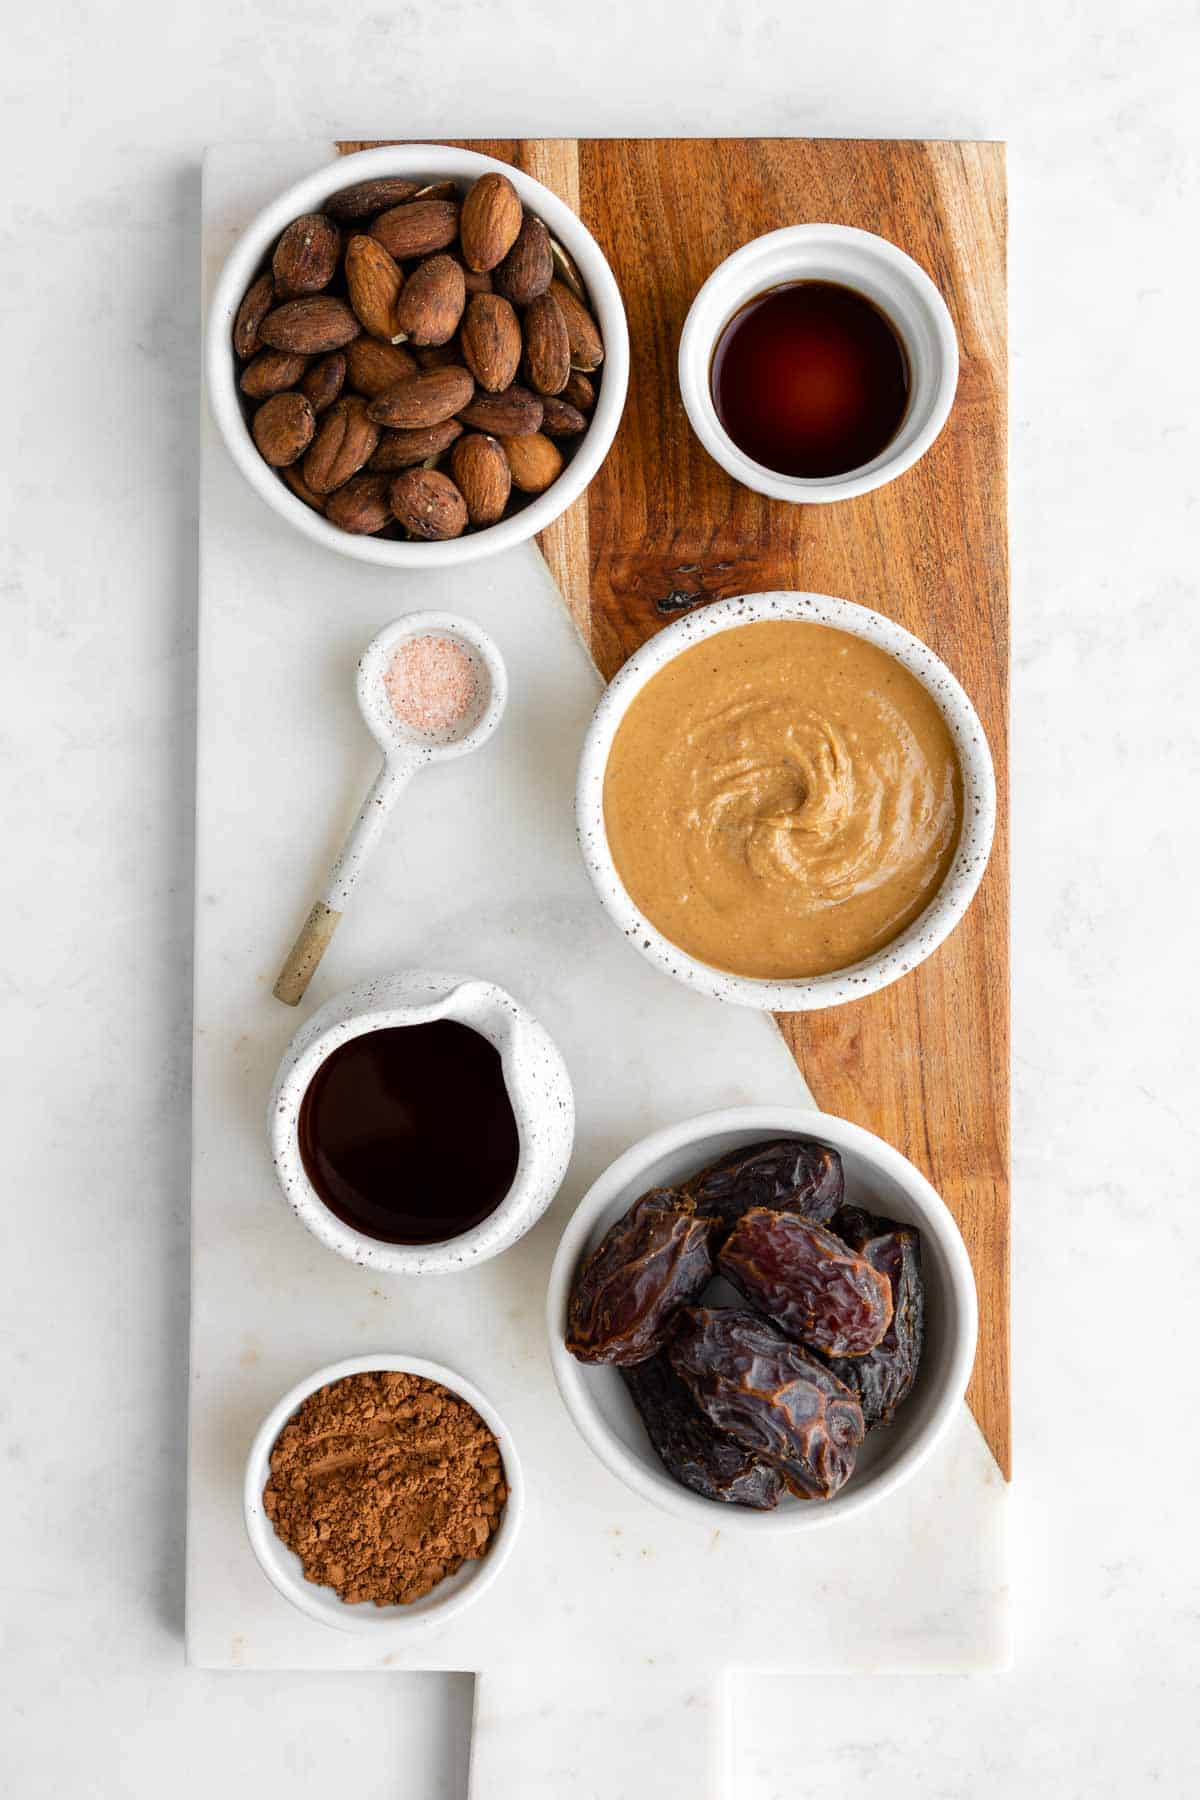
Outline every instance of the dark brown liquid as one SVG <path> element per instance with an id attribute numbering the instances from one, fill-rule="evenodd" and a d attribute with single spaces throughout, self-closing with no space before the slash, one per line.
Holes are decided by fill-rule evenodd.
<path id="1" fill-rule="evenodd" d="M 901 342 L 887 318 L 867 298 L 842 285 L 813 281 L 778 287 L 747 303 L 727 324 L 715 348 L 710 383 L 717 413 L 729 437 L 749 457 L 772 471 L 789 476 L 816 478 L 844 474 L 873 460 L 895 436 L 907 407 L 909 384 L 907 361 Z"/>
<path id="2" fill-rule="evenodd" d="M 384 1243 L 433 1244 L 462 1234 L 492 1214 L 509 1190 L 518 1167 L 519 1143 L 515 1116 L 506 1090 L 500 1054 L 481 1034 L 453 1020 L 366 1032 L 336 1049 L 319 1068 L 303 1097 L 298 1124 L 300 1154 L 310 1182 L 330 1210 L 351 1227 Z"/>

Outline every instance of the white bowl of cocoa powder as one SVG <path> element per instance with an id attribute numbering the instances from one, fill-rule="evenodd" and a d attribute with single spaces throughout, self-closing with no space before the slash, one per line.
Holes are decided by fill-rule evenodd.
<path id="1" fill-rule="evenodd" d="M 262 1570 L 280 1594 L 308 1617 L 337 1630 L 391 1637 L 441 1624 L 481 1597 L 500 1574 L 514 1545 L 523 1509 L 523 1476 L 509 1430 L 488 1399 L 459 1374 L 424 1359 L 382 1353 L 351 1358 L 320 1369 L 285 1394 L 260 1426 L 248 1456 L 244 1488 L 244 1512 L 249 1541 Z"/>

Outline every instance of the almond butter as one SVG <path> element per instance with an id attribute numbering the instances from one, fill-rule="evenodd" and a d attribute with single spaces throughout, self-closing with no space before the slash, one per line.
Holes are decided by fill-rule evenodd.
<path id="1" fill-rule="evenodd" d="M 454 243 L 459 229 L 459 207 L 455 200 L 413 200 L 384 212 L 370 226 L 370 234 L 399 262 L 433 253 Z"/>
<path id="2" fill-rule="evenodd" d="M 365 331 L 382 341 L 389 342 L 399 336 L 400 328 L 396 322 L 397 305 L 404 285 L 404 274 L 392 256 L 373 237 L 357 234 L 350 238 L 346 247 L 344 267 L 350 305 Z"/>
<path id="3" fill-rule="evenodd" d="M 603 340 L 589 310 L 577 296 L 559 280 L 552 282 L 550 291 L 560 306 L 570 343 L 571 367 L 588 374 L 600 367 L 604 358 Z"/>
<path id="4" fill-rule="evenodd" d="M 449 478 L 434 470 L 413 468 L 395 477 L 391 484 L 390 501 L 392 511 L 401 524 L 416 537 L 434 541 L 455 538 L 464 531 L 468 522 L 467 508 L 459 490 Z"/>
<path id="5" fill-rule="evenodd" d="M 420 262 L 409 278 L 396 308 L 397 335 L 423 347 L 445 345 L 453 336 L 461 320 L 466 302 L 464 273 L 460 264 L 448 254 L 436 254 Z"/>
<path id="6" fill-rule="evenodd" d="M 389 476 L 381 474 L 360 474 L 347 482 L 330 495 L 325 507 L 325 515 L 331 523 L 348 532 L 358 535 L 370 535 L 383 529 L 391 522 L 392 515 L 389 500 Z"/>
<path id="7" fill-rule="evenodd" d="M 313 439 L 316 422 L 311 405 L 305 397 L 295 392 L 282 392 L 268 398 L 254 413 L 251 429 L 255 443 L 265 461 L 274 467 L 281 468 L 297 460 L 305 451 Z"/>
<path id="8" fill-rule="evenodd" d="M 320 213 L 301 216 L 286 227 L 277 244 L 272 263 L 276 294 L 281 301 L 320 292 L 330 283 L 336 271 L 341 250 L 340 232 L 332 220 Z"/>
<path id="9" fill-rule="evenodd" d="M 460 438 L 451 451 L 451 472 L 465 502 L 470 523 L 478 528 L 490 526 L 501 518 L 509 499 L 512 483 L 511 473 L 503 447 L 495 437 L 472 432 Z"/>
<path id="10" fill-rule="evenodd" d="M 522 345 L 522 329 L 512 305 L 500 295 L 482 294 L 473 297 L 467 307 L 461 330 L 460 341 L 463 359 L 481 388 L 491 393 L 501 392 L 512 384 L 520 364 Z"/>
<path id="11" fill-rule="evenodd" d="M 475 429 L 501 437 L 529 434 L 539 430 L 543 419 L 543 403 L 541 398 L 515 382 L 499 394 L 476 393 L 470 404 L 460 410 L 463 423 Z"/>
<path id="12" fill-rule="evenodd" d="M 271 347 L 300 354 L 320 354 L 341 348 L 359 335 L 360 326 L 351 308 L 341 299 L 331 296 L 320 295 L 291 300 L 267 314 L 259 328 L 259 341 Z"/>
<path id="13" fill-rule="evenodd" d="M 307 366 L 307 358 L 283 351 L 266 349 L 259 352 L 246 366 L 238 382 L 242 392 L 252 398 L 264 398 L 292 387 L 299 381 Z"/>
<path id="14" fill-rule="evenodd" d="M 343 352 L 334 352 L 323 357 L 308 367 L 300 383 L 301 390 L 312 404 L 315 413 L 320 414 L 339 397 L 346 378 L 347 358 Z"/>
<path id="15" fill-rule="evenodd" d="M 513 484 L 523 492 L 536 495 L 545 491 L 557 477 L 563 466 L 562 456 L 555 444 L 539 432 L 517 437 L 502 438 L 503 447 L 511 472 Z"/>
<path id="16" fill-rule="evenodd" d="M 389 345 L 363 335 L 349 345 L 346 350 L 347 382 L 352 390 L 372 398 L 417 372 L 417 365 L 409 351 L 399 346 Z"/>
<path id="17" fill-rule="evenodd" d="M 508 177 L 497 171 L 489 171 L 474 183 L 462 204 L 459 235 L 463 257 L 468 268 L 480 272 L 493 270 L 507 254 L 519 234 L 523 218 L 523 208 L 515 187 Z"/>
<path id="18" fill-rule="evenodd" d="M 543 222 L 532 214 L 525 214 L 517 239 L 496 271 L 494 279 L 495 289 L 515 305 L 525 306 L 549 289 L 554 273 L 554 266 L 549 234 Z"/>
<path id="19" fill-rule="evenodd" d="M 595 404 L 595 388 L 588 376 L 573 368 L 566 385 L 562 391 L 561 399 L 585 414 L 590 414 Z"/>
<path id="20" fill-rule="evenodd" d="M 440 456 L 462 436 L 463 427 L 451 418 L 429 428 L 384 431 L 368 465 L 372 471 L 394 473 L 426 462 L 429 458 Z"/>
<path id="21" fill-rule="evenodd" d="M 543 398 L 543 411 L 542 432 L 548 436 L 555 438 L 577 436 L 586 430 L 587 420 L 583 412 L 557 395 L 548 395 Z"/>
<path id="22" fill-rule="evenodd" d="M 448 367 L 419 373 L 402 381 L 370 402 L 369 417 L 378 424 L 397 429 L 419 429 L 435 425 L 461 412 L 470 402 L 474 389 L 473 379 L 464 368 Z"/>
<path id="23" fill-rule="evenodd" d="M 543 395 L 555 395 L 564 388 L 571 372 L 571 349 L 561 308 L 553 292 L 546 292 L 533 300 L 525 310 L 523 321 L 525 349 L 523 373 L 530 386 Z"/>
<path id="24" fill-rule="evenodd" d="M 318 494 L 328 494 L 340 487 L 360 470 L 375 450 L 379 436 L 379 427 L 368 417 L 366 401 L 359 396 L 350 395 L 335 402 L 323 416 L 303 465 L 304 478 L 311 489 Z"/>
<path id="25" fill-rule="evenodd" d="M 400 177 L 382 177 L 353 184 L 333 196 L 326 202 L 325 212 L 339 222 L 355 222 L 412 199 L 420 190 L 420 183 Z"/>
<path id="26" fill-rule="evenodd" d="M 275 303 L 273 276 L 266 272 L 253 282 L 243 298 L 237 313 L 233 329 L 233 343 L 236 354 L 244 360 L 252 356 L 259 347 L 259 331 L 262 321 Z"/>

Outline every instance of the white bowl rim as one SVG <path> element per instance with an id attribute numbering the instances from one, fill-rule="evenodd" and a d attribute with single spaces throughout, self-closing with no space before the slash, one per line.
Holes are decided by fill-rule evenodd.
<path id="1" fill-rule="evenodd" d="M 602 695 L 587 731 L 579 763 L 576 796 L 577 835 L 584 861 L 602 904 L 620 930 L 656 967 L 715 999 L 774 1012 L 810 1011 L 854 1001 L 882 989 L 924 961 L 947 938 L 967 911 L 985 871 L 995 829 L 996 803 L 994 771 L 986 736 L 971 701 L 953 674 L 927 645 L 886 616 L 857 603 L 822 594 L 776 590 L 735 596 L 708 604 L 653 636 L 626 662 Z M 770 980 L 741 976 L 704 963 L 677 947 L 638 910 L 621 881 L 608 845 L 603 808 L 604 773 L 612 742 L 628 707 L 645 685 L 675 656 L 725 630 L 773 621 L 823 623 L 863 638 L 891 654 L 923 683 L 947 722 L 959 757 L 963 780 L 963 821 L 952 866 L 928 906 L 900 936 L 861 962 L 823 975 L 791 980 Z"/>
<path id="2" fill-rule="evenodd" d="M 273 1407 L 256 1432 L 248 1454 L 243 1485 L 243 1514 L 249 1542 L 261 1569 L 276 1590 L 302 1612 L 325 1626 L 359 1635 L 390 1635 L 423 1632 L 444 1624 L 480 1597 L 499 1575 L 512 1552 L 521 1523 L 525 1500 L 523 1471 L 510 1430 L 491 1401 L 466 1378 L 436 1362 L 399 1353 L 383 1352 L 353 1356 L 327 1365 L 293 1386 Z M 293 1575 L 286 1560 L 300 1561 L 278 1538 L 261 1502 L 269 1471 L 270 1453 L 285 1424 L 312 1392 L 358 1372 L 407 1372 L 441 1384 L 471 1405 L 492 1432 L 500 1446 L 508 1492 L 504 1512 L 489 1549 L 468 1580 L 442 1600 L 416 1611 L 409 1607 L 343 1602 L 333 1589 L 309 1583 L 301 1572 Z"/>
<path id="3" fill-rule="evenodd" d="M 408 143 L 385 146 L 337 158 L 286 189 L 255 216 L 238 238 L 225 261 L 210 303 L 205 340 L 206 383 L 211 411 L 234 462 L 255 491 L 287 522 L 324 547 L 357 559 L 394 568 L 429 569 L 480 560 L 529 540 L 556 519 L 582 494 L 606 458 L 622 417 L 629 377 L 629 334 L 620 290 L 604 253 L 578 215 L 542 182 L 500 159 L 439 144 Z M 576 453 L 550 488 L 498 525 L 442 542 L 426 543 L 379 539 L 340 531 L 299 500 L 258 454 L 240 408 L 231 338 L 233 320 L 245 291 L 273 240 L 292 219 L 319 208 L 331 195 L 360 181 L 386 175 L 426 175 L 429 180 L 478 177 L 491 169 L 504 173 L 578 264 L 604 337 L 605 360 L 594 412 Z"/>
<path id="4" fill-rule="evenodd" d="M 869 1510 L 910 1480 L 933 1454 L 951 1428 L 964 1399 L 975 1360 L 978 1329 L 977 1295 L 970 1259 L 955 1220 L 931 1183 L 900 1152 L 866 1128 L 817 1110 L 759 1105 L 732 1107 L 697 1116 L 659 1130 L 630 1147 L 603 1171 L 580 1201 L 562 1235 L 552 1267 L 547 1294 L 547 1323 L 551 1363 L 561 1396 L 576 1427 L 605 1468 L 643 1498 L 677 1516 L 712 1527 L 780 1535 L 827 1527 Z M 921 1230 L 936 1238 L 944 1256 L 961 1321 L 941 1391 L 923 1429 L 905 1446 L 889 1469 L 857 1492 L 852 1478 L 832 1501 L 764 1512 L 705 1499 L 677 1483 L 666 1471 L 650 1473 L 615 1437 L 588 1396 L 587 1367 L 571 1357 L 564 1343 L 570 1287 L 577 1264 L 598 1217 L 659 1158 L 694 1145 L 702 1167 L 704 1139 L 741 1131 L 812 1137 L 855 1152 L 895 1179 L 914 1198 L 922 1214 Z"/>
<path id="5" fill-rule="evenodd" d="M 691 425 L 707 452 L 736 481 L 769 497 L 792 503 L 830 503 L 859 497 L 891 482 L 917 463 L 942 432 L 954 404 L 959 376 L 959 345 L 953 321 L 943 295 L 924 268 L 890 240 L 860 228 L 831 223 L 813 222 L 787 226 L 761 235 L 733 252 L 711 273 L 694 297 L 682 330 L 677 363 L 681 397 Z M 712 397 L 707 371 L 718 337 L 734 313 L 757 294 L 784 283 L 789 277 L 782 270 L 765 284 L 745 279 L 755 265 L 773 254 L 808 253 L 825 246 L 850 248 L 873 257 L 881 269 L 907 282 L 922 306 L 938 347 L 940 363 L 926 420 L 902 449 L 890 443 L 870 462 L 837 476 L 814 478 L 788 476 L 756 462 L 736 445 L 720 422 Z M 725 289 L 731 294 L 731 303 L 723 308 L 715 332 L 708 328 L 707 315 Z M 803 278 L 800 269 L 790 278 Z"/>

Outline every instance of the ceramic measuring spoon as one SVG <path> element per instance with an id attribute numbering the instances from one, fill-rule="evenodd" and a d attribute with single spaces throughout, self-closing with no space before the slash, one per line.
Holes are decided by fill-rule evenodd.
<path id="1" fill-rule="evenodd" d="M 299 1004 L 344 912 L 359 875 L 382 836 L 393 805 L 413 775 L 428 764 L 459 757 L 479 748 L 493 734 L 504 712 L 508 691 L 507 672 L 497 646 L 482 628 L 462 616 L 432 612 L 411 613 L 389 625 L 374 638 L 357 665 L 357 697 L 362 716 L 383 753 L 383 764 L 334 864 L 322 895 L 314 904 L 286 960 L 272 992 L 289 1006 Z M 448 639 L 466 654 L 475 677 L 475 693 L 465 712 L 441 731 L 419 729 L 399 717 L 388 686 L 388 670 L 406 642 L 425 637 Z"/>

